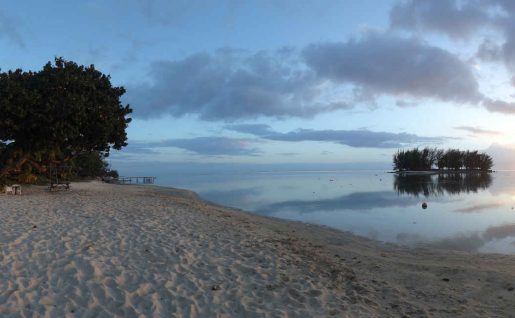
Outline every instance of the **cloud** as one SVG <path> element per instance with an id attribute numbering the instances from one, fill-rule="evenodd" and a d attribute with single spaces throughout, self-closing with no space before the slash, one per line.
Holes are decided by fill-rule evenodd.
<path id="1" fill-rule="evenodd" d="M 434 98 L 444 101 L 467 103 L 477 103 L 482 98 L 478 90 L 478 84 L 469 66 L 454 55 L 440 48 L 434 47 L 415 39 L 398 37 L 387 34 L 370 33 L 361 38 L 341 43 L 310 44 L 303 52 L 307 65 L 315 71 L 319 77 L 338 83 L 351 83 L 356 85 L 376 94 L 386 94 L 419 98 Z"/>
<path id="2" fill-rule="evenodd" d="M 508 69 L 515 73 L 515 3 L 510 0 L 468 0 L 460 1 L 456 0 L 440 1 L 411 0 L 394 5 L 390 13 L 390 21 L 392 29 L 401 29 L 412 32 L 432 31 L 447 35 L 452 38 L 461 38 L 465 39 L 482 34 L 480 32 L 486 29 L 496 31 L 502 40 L 500 44 L 486 38 L 478 49 L 476 56 L 484 61 L 499 61 L 504 63 Z"/>
<path id="3" fill-rule="evenodd" d="M 158 155 L 162 152 L 157 148 L 155 148 L 148 144 L 148 143 L 136 141 L 129 141 L 127 146 L 120 150 L 111 150 L 109 157 L 110 160 L 125 161 L 129 161 L 136 160 L 134 161 L 145 159 L 149 155 Z"/>
<path id="4" fill-rule="evenodd" d="M 498 44 L 489 39 L 485 39 L 479 46 L 476 53 L 476 56 L 480 59 L 484 61 L 499 61 L 503 59 L 503 56 L 502 47 Z"/>
<path id="5" fill-rule="evenodd" d="M 445 33 L 454 38 L 461 38 L 469 36 L 477 31 L 478 27 L 482 26 L 488 23 L 490 19 L 488 13 L 475 1 L 439 0 L 434 1 L 420 0 L 412 0 L 410 1 L 401 2 L 392 7 L 390 14 L 390 22 L 392 28 L 418 32 L 431 31 L 436 31 Z"/>
<path id="6" fill-rule="evenodd" d="M 249 147 L 249 141 L 246 139 L 241 139 L 222 137 L 197 137 L 199 138 L 183 139 L 171 139 L 156 143 L 150 144 L 155 147 L 174 147 L 184 149 L 198 155 L 203 155 L 216 156 L 220 155 L 235 156 L 255 156 L 261 154 L 258 149 Z"/>
<path id="7" fill-rule="evenodd" d="M 399 3 L 393 7 L 390 13 L 390 25 L 393 30 L 403 30 L 409 33 L 422 33 L 430 31 L 446 35 L 453 39 L 468 39 L 485 37 L 477 49 L 475 57 L 486 62 L 501 62 L 511 74 L 515 76 L 515 2 L 508 0 L 458 0 L 440 1 L 407 0 Z M 507 114 L 515 114 L 515 103 L 492 99 L 477 93 L 473 97 L 489 111 Z"/>
<path id="8" fill-rule="evenodd" d="M 463 126 L 457 126 L 459 127 L 454 127 L 454 129 L 466 131 L 477 135 L 501 135 L 502 133 L 498 131 L 485 129 L 479 127 Z"/>
<path id="9" fill-rule="evenodd" d="M 360 148 L 398 148 L 408 145 L 424 143 L 441 143 L 452 138 L 448 137 L 423 137 L 413 134 L 403 133 L 375 132 L 363 129 L 359 130 L 323 130 L 301 129 L 285 133 L 273 131 L 268 125 L 258 124 L 241 124 L 239 125 L 228 125 L 226 128 L 233 131 L 250 134 L 268 140 L 296 142 L 305 141 L 309 141 L 330 142 Z"/>
<path id="10" fill-rule="evenodd" d="M 216 156 L 256 156 L 261 154 L 260 150 L 250 146 L 252 141 L 248 139 L 243 139 L 224 137 L 199 137 L 187 139 L 170 139 L 159 141 L 130 141 L 128 146 L 119 151 L 114 151 L 112 157 L 116 158 L 121 157 L 131 157 L 152 154 L 161 154 L 165 149 L 170 147 L 183 149 L 197 155 Z"/>
<path id="11" fill-rule="evenodd" d="M 176 61 L 158 61 L 151 64 L 150 77 L 152 82 L 136 85 L 128 85 L 127 101 L 135 106 L 134 117 L 153 118 L 166 114 L 174 116 L 195 115 L 204 120 L 216 120 L 231 121 L 264 117 L 284 118 L 291 117 L 310 118 L 321 113 L 353 108 L 356 104 L 373 101 L 377 96 L 386 95 L 410 99 L 410 103 L 415 104 L 417 99 L 426 98 L 452 102 L 477 104 L 485 98 L 478 92 L 478 84 L 469 65 L 447 51 L 412 38 L 404 38 L 385 33 L 369 32 L 358 39 L 344 42 L 311 44 L 300 50 L 290 48 L 268 51 L 251 52 L 228 48 L 220 49 L 213 53 L 197 53 Z M 401 107 L 407 103 L 400 102 Z"/>
<path id="12" fill-rule="evenodd" d="M 430 44 L 418 38 L 402 36 L 391 30 L 387 32 L 368 31 L 355 38 L 346 41 L 325 43 L 313 43 L 304 47 L 252 52 L 233 48 L 222 48 L 210 53 L 204 52 L 192 54 L 181 59 L 155 61 L 150 64 L 149 82 L 128 85 L 125 100 L 134 106 L 134 117 L 146 119 L 169 115 L 176 117 L 191 115 L 207 121 L 233 121 L 263 118 L 312 118 L 318 114 L 340 110 L 348 110 L 362 104 L 375 105 L 377 97 L 386 96 L 394 97 L 398 107 L 416 106 L 421 100 L 434 100 L 458 104 L 481 105 L 491 112 L 515 113 L 509 102 L 495 100 L 482 94 L 472 66 L 447 50 Z M 508 22 L 505 17 L 494 20 L 491 12 L 495 1 L 430 1 L 412 0 L 397 5 L 391 10 L 392 29 L 432 30 L 447 34 L 452 37 L 465 37 L 484 27 L 490 27 L 502 31 L 507 40 L 503 45 L 487 39 L 478 47 L 477 56 L 482 59 L 503 61 L 507 66 L 512 64 L 515 73 L 515 22 Z M 496 7 L 509 7 L 496 0 Z M 511 16 L 511 11 L 505 14 Z"/>
<path id="13" fill-rule="evenodd" d="M 321 100 L 320 82 L 311 71 L 295 62 L 290 50 L 279 50 L 271 53 L 263 51 L 251 54 L 242 50 L 224 49 L 211 54 L 203 53 L 191 55 L 181 60 L 154 62 L 149 73 L 154 83 L 128 87 L 128 98 L 135 107 L 134 117 L 151 118 L 167 114 L 177 117 L 189 114 L 194 114 L 205 120 L 223 120 L 250 119 L 261 116 L 274 117 L 300 117 L 309 118 L 319 113 L 351 107 L 340 101 Z"/>
<path id="14" fill-rule="evenodd" d="M 20 22 L 10 17 L 0 10 L 0 38 L 4 37 L 22 49 L 26 48 L 26 45 L 24 39 L 19 30 Z"/>
<path id="15" fill-rule="evenodd" d="M 483 102 L 484 107 L 488 110 L 492 112 L 497 112 L 507 114 L 515 114 L 515 103 L 497 100 L 485 99 Z"/>

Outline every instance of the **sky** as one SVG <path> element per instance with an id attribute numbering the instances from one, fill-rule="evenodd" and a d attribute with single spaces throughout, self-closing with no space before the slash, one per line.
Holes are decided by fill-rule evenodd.
<path id="1" fill-rule="evenodd" d="M 515 138 L 515 2 L 510 0 L 467 0 L 353 1 L 321 0 L 245 1 L 229 0 L 207 1 L 115 0 L 70 1 L 60 0 L 49 1 L 3 1 L 0 7 L 0 69 L 38 70 L 57 56 L 86 65 L 93 64 L 102 72 L 110 75 L 114 85 L 126 87 L 127 92 L 121 100 L 134 109 L 128 132 L 128 146 L 120 152 L 113 151 L 108 160 L 113 167 L 134 164 L 343 164 L 358 167 L 374 164 L 390 166 L 392 154 L 399 148 L 426 147 L 477 149 L 493 153 L 497 168 L 510 168 Z"/>

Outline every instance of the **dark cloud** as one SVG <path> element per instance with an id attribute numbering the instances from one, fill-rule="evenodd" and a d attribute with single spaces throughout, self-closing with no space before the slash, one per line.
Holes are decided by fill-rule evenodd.
<path id="1" fill-rule="evenodd" d="M 441 0 L 412 0 L 398 3 L 392 9 L 390 13 L 390 24 L 394 28 L 420 32 L 429 31 L 437 31 L 445 33 L 452 37 L 459 38 L 468 36 L 476 32 L 478 27 L 487 24 L 490 18 L 487 12 L 475 1 Z"/>
<path id="2" fill-rule="evenodd" d="M 352 108 L 356 104 L 364 102 L 371 103 L 377 96 L 384 95 L 415 99 L 426 98 L 455 102 L 476 104 L 484 98 L 478 91 L 478 85 L 469 66 L 451 53 L 412 38 L 403 38 L 381 33 L 369 33 L 357 40 L 335 43 L 312 44 L 303 49 L 299 55 L 297 50 L 290 48 L 268 52 L 262 51 L 254 53 L 226 48 L 211 54 L 198 53 L 176 61 L 162 61 L 152 63 L 150 75 L 152 83 L 128 86 L 127 101 L 135 106 L 134 117 L 151 118 L 167 114 L 177 117 L 192 113 L 205 120 L 223 120 L 254 119 L 262 116 L 279 118 L 292 117 L 310 118 L 320 113 Z M 406 102 L 399 102 L 402 107 Z"/>
<path id="3" fill-rule="evenodd" d="M 311 117 L 321 112 L 350 107 L 343 102 L 320 102 L 319 81 L 310 70 L 301 67 L 292 60 L 289 52 L 282 51 L 273 53 L 261 52 L 250 54 L 225 48 L 213 54 L 202 53 L 192 55 L 182 60 L 156 62 L 152 64 L 151 76 L 154 83 L 128 88 L 128 101 L 137 106 L 134 115 L 141 118 L 151 118 L 166 114 L 178 117 L 187 114 L 194 114 L 205 120 L 232 120 L 244 118 L 255 118 L 260 116 L 277 117 Z"/>
<path id="4" fill-rule="evenodd" d="M 241 139 L 221 137 L 197 137 L 199 138 L 183 139 L 173 139 L 152 144 L 156 147 L 174 147 L 184 149 L 193 153 L 201 155 L 206 155 L 217 156 L 221 155 L 234 156 L 253 156 L 261 154 L 258 149 L 249 147 L 249 141 L 245 139 Z"/>
<path id="5" fill-rule="evenodd" d="M 454 55 L 442 49 L 430 46 L 425 43 L 412 38 L 402 38 L 384 34 L 370 33 L 361 39 L 340 43 L 330 43 L 309 45 L 303 52 L 307 65 L 313 69 L 320 77 L 339 83 L 350 83 L 363 87 L 376 94 L 387 94 L 420 98 L 434 98 L 446 101 L 477 103 L 481 98 L 476 81 L 470 67 Z"/>
<path id="6" fill-rule="evenodd" d="M 476 56 L 484 61 L 499 61 L 504 63 L 511 71 L 515 73 L 515 2 L 511 0 L 466 0 L 462 1 L 454 0 L 439 0 L 435 1 L 415 0 L 410 0 L 398 4 L 393 7 L 390 14 L 392 29 L 403 29 L 407 31 L 435 31 L 449 36 L 453 38 L 467 38 L 477 35 L 486 28 L 497 31 L 502 39 L 500 44 L 489 39 L 485 39 L 478 49 Z"/>
<path id="7" fill-rule="evenodd" d="M 515 114 L 515 103 L 507 102 L 498 100 L 494 100 L 486 99 L 483 102 L 484 107 L 488 110 L 492 112 L 497 112 L 507 114 Z"/>
<path id="8" fill-rule="evenodd" d="M 361 148 L 365 147 L 374 148 L 397 148 L 409 145 L 425 143 L 441 143 L 451 138 L 447 137 L 423 137 L 413 134 L 403 133 L 375 132 L 363 129 L 361 130 L 323 130 L 301 129 L 285 133 L 273 131 L 268 125 L 256 124 L 242 124 L 238 125 L 229 125 L 225 128 L 242 133 L 247 133 L 265 139 L 279 141 L 288 141 L 292 142 L 307 141 L 314 141 L 329 142 Z"/>
<path id="9" fill-rule="evenodd" d="M 257 136 L 264 138 L 269 135 L 274 134 L 276 133 L 272 131 L 272 130 L 270 126 L 266 124 L 236 124 L 232 125 L 228 125 L 224 128 L 234 131 L 242 133 L 245 133 Z"/>
<path id="10" fill-rule="evenodd" d="M 478 58 L 484 61 L 499 61 L 503 59 L 503 56 L 502 47 L 498 44 L 494 42 L 489 39 L 485 39 L 479 46 L 476 55 Z"/>
<path id="11" fill-rule="evenodd" d="M 9 40 L 13 43 L 21 48 L 26 48 L 25 41 L 19 30 L 20 22 L 14 19 L 6 14 L 0 10 L 0 38 L 5 38 Z"/>
<path id="12" fill-rule="evenodd" d="M 498 135 L 502 134 L 501 132 L 493 130 L 484 129 L 479 127 L 463 126 L 457 126 L 459 127 L 454 127 L 454 129 L 466 131 L 477 135 Z"/>
<path id="13" fill-rule="evenodd" d="M 462 1 L 456 0 L 438 0 L 434 1 L 414 0 L 401 2 L 393 7 L 390 13 L 390 22 L 393 29 L 402 29 L 409 32 L 432 31 L 444 34 L 454 39 L 459 38 L 467 39 L 476 36 L 483 36 L 485 29 L 497 32 L 498 37 L 485 38 L 478 48 L 475 56 L 482 61 L 503 63 L 513 76 L 515 72 L 515 2 L 511 0 L 466 0 Z M 515 103 L 492 99 L 476 92 L 473 97 L 489 111 L 507 114 L 515 114 Z"/>

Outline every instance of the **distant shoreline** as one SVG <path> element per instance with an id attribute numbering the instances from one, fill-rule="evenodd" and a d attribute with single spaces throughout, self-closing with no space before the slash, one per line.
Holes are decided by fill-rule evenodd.
<path id="1" fill-rule="evenodd" d="M 492 170 L 485 170 L 487 171 L 479 170 L 450 170 L 433 169 L 429 170 L 417 170 L 395 171 L 389 171 L 386 173 L 392 173 L 398 175 L 426 175 L 447 174 L 453 174 L 460 173 L 458 174 L 477 173 L 492 173 L 496 171 Z"/>

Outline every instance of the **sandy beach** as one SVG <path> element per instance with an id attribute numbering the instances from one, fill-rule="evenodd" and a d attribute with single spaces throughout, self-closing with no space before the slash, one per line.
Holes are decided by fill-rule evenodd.
<path id="1" fill-rule="evenodd" d="M 376 242 L 324 227 L 263 217 L 201 201 L 193 192 L 167 188 L 108 185 L 98 182 L 72 183 L 72 190 L 50 193 L 41 187 L 27 188 L 22 196 L 0 195 L 0 317 L 316 317 L 515 317 L 515 255 L 480 254 L 424 249 L 412 249 Z"/>

